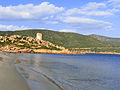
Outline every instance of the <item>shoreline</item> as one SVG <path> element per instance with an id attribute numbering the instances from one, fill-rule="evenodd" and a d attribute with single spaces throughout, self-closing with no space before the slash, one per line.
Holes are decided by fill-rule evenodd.
<path id="1" fill-rule="evenodd" d="M 24 77 L 17 69 L 18 68 L 19 70 L 19 67 L 15 66 L 20 64 L 15 64 L 14 60 L 15 61 L 16 61 L 16 57 L 10 57 L 8 52 L 7 54 L 6 52 L 4 53 L 0 52 L 0 72 L 3 71 L 6 71 L 6 73 L 9 73 L 5 75 L 5 79 L 1 77 L 1 74 L 0 76 L 0 88 L 1 88 L 4 90 L 64 90 L 62 87 L 53 80 L 42 73 L 31 69 L 30 73 L 33 72 L 35 72 L 31 75 L 33 76 L 37 76 L 36 75 L 35 73 L 39 73 L 39 76 L 40 80 L 37 81 L 37 79 L 38 75 L 36 78 L 36 81 L 34 80 L 35 78 L 31 77 L 29 80 Z M 120 55 L 120 54 L 113 53 L 109 52 L 110 53 L 105 53 L 104 54 L 119 55 Z M 4 80 L 7 79 L 9 80 L 6 82 L 10 84 L 5 85 L 7 84 L 1 81 L 4 79 Z M 103 53 L 85 53 L 88 54 L 103 54 Z M 12 84 L 11 81 L 12 78 L 16 83 Z M 38 84 L 39 86 L 38 85 L 39 89 L 35 89 Z M 4 88 L 2 87 L 1 87 L 2 84 L 4 87 L 6 89 L 3 89 Z M 2 69 L 6 67 L 7 65 L 7 69 L 3 69 L 5 70 Z M 15 89 L 17 88 L 19 87 L 19 89 Z M 11 87 L 13 89 L 10 89 Z M 17 73 L 17 78 L 16 76 Z M 10 88 L 8 88 L 9 86 Z M 3 74 L 4 76 L 4 73 Z M 34 85 L 31 85 L 32 84 Z"/>
<path id="2" fill-rule="evenodd" d="M 55 81 L 46 75 L 42 73 L 35 70 L 31 69 L 33 71 L 40 74 L 44 77 L 55 85 L 60 89 L 58 90 L 64 90 L 63 87 L 56 83 L 56 81 Z"/>
<path id="3" fill-rule="evenodd" d="M 37 81 L 38 77 L 36 75 L 37 72 L 33 70 L 30 71 L 30 73 L 33 72 L 33 73 L 34 74 L 30 75 L 30 79 L 26 78 L 23 74 L 19 68 L 19 62 L 18 64 L 14 62 L 19 59 L 17 58 L 10 58 L 9 53 L 4 53 L 0 52 L 0 58 L 1 56 L 0 60 L 1 58 L 5 58 L 5 61 L 1 61 L 4 62 L 7 64 L 9 64 L 7 65 L 3 65 L 4 64 L 0 62 L 0 68 L 2 64 L 2 67 L 1 69 L 4 68 L 4 67 L 9 65 L 9 71 L 5 78 L 8 78 L 9 80 L 7 85 L 6 84 L 6 83 L 0 81 L 0 85 L 0 89 L 1 88 L 4 90 L 64 90 L 63 88 L 56 83 L 55 84 L 54 80 L 51 79 L 45 75 L 39 72 L 39 76 L 39 81 Z M 12 85 L 11 84 L 11 78 L 9 74 L 12 74 L 12 79 L 14 79 L 14 82 L 20 83 L 19 85 L 15 83 Z M 2 87 L 1 86 L 2 85 L 7 87 L 5 89 Z M 13 86 L 14 84 L 16 87 L 19 86 L 18 89 Z M 19 77 L 14 76 L 16 75 L 16 74 L 17 73 Z M 18 81 L 17 79 L 22 79 L 22 81 L 20 80 Z M 2 78 L 0 74 L 0 79 L 1 80 L 2 80 L 1 77 Z M 37 78 L 36 79 L 35 81 L 33 77 Z M 21 68 L 25 69 L 24 67 Z M 7 86 L 8 85 L 9 85 L 9 87 Z M 29 70 L 28 71 L 29 73 Z M 27 74 L 27 71 L 26 72 Z M 12 88 L 9 88 L 10 87 Z"/>
<path id="4" fill-rule="evenodd" d="M 48 76 L 40 72 L 37 72 L 37 71 L 30 68 L 26 68 L 26 66 L 22 66 L 20 65 L 19 67 L 19 63 L 17 67 L 16 65 L 17 69 L 17 71 L 25 78 L 27 79 L 29 87 L 32 89 L 30 90 L 65 90 L 53 80 L 51 78 L 47 77 Z M 22 73 L 25 73 L 29 75 L 30 76 L 26 78 L 25 74 Z M 23 70 L 20 70 L 21 67 Z"/>
<path id="5" fill-rule="evenodd" d="M 116 55 L 120 55 L 120 53 L 114 52 L 82 52 L 78 53 L 74 52 L 58 52 L 60 53 L 56 52 L 58 53 L 54 52 L 56 53 L 52 52 L 12 52 L 4 51 L 0 51 L 0 52 L 11 53 L 24 53 L 37 54 L 50 54 L 63 55 L 79 55 L 92 54 L 107 54 Z"/>

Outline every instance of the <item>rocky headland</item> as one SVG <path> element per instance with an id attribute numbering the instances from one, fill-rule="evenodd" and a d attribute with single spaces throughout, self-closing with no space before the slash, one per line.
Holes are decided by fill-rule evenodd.
<path id="1" fill-rule="evenodd" d="M 14 35 L 8 36 L 0 36 L 0 51 L 4 52 L 13 53 L 40 53 L 55 54 L 84 54 L 84 52 L 78 53 L 69 51 L 69 50 L 64 48 L 64 47 L 56 45 L 48 41 L 42 40 L 42 35 L 41 33 L 37 33 L 36 38 L 31 37 L 27 36 Z"/>

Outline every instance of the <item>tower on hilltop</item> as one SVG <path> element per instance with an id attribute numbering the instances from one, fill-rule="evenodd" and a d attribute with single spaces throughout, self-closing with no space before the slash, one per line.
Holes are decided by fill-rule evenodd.
<path id="1" fill-rule="evenodd" d="M 41 33 L 37 33 L 36 36 L 37 39 L 42 40 L 42 34 Z"/>

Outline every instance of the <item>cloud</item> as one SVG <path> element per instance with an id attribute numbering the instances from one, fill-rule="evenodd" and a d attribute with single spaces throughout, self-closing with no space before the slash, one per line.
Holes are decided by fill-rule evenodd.
<path id="1" fill-rule="evenodd" d="M 48 16 L 53 15 L 60 12 L 64 10 L 64 8 L 62 7 L 56 7 L 55 5 L 51 4 L 48 2 L 44 2 L 39 5 L 35 5 L 31 4 L 24 5 L 12 6 L 8 6 L 6 7 L 0 6 L 0 20 L 41 20 L 43 18 Z"/>
<path id="2" fill-rule="evenodd" d="M 109 0 L 109 2 L 120 2 L 120 0 Z"/>
<path id="3" fill-rule="evenodd" d="M 82 7 L 83 10 L 91 10 L 101 8 L 106 8 L 106 4 L 105 3 L 101 3 L 91 2 L 87 4 Z"/>
<path id="4" fill-rule="evenodd" d="M 58 31 L 62 32 L 76 32 L 76 30 L 70 29 L 63 29 Z"/>
<path id="5" fill-rule="evenodd" d="M 119 5 L 120 7 L 120 2 L 119 4 L 118 3 L 120 0 L 115 0 L 111 0 L 107 2 L 112 2 L 113 4 L 113 1 L 115 2 L 116 1 L 117 3 L 118 4 L 117 6 L 115 3 L 115 6 L 113 7 L 109 7 L 112 5 L 108 5 L 111 3 L 101 3 L 91 2 L 85 5 L 80 7 L 81 8 L 75 8 L 69 9 L 63 14 L 66 15 L 78 15 L 93 16 L 108 16 L 115 15 L 115 13 L 120 11 L 120 10 L 116 8 L 114 8 L 119 6 L 118 5 Z"/>
<path id="6" fill-rule="evenodd" d="M 76 14 L 87 15 L 100 16 L 108 16 L 113 15 L 113 13 L 109 11 L 102 11 L 96 10 L 98 11 L 92 10 L 94 11 L 88 11 L 76 8 L 72 8 L 74 9 L 70 9 L 66 11 L 65 15 L 71 15 Z"/>
<path id="7" fill-rule="evenodd" d="M 20 26 L 8 25 L 1 25 L 0 23 L 0 31 L 9 31 L 20 30 L 31 29 L 24 26 Z"/>
<path id="8" fill-rule="evenodd" d="M 62 7 L 55 6 L 54 4 L 50 4 L 49 2 L 42 2 L 41 4 L 37 5 L 30 4 L 22 5 L 13 6 L 9 6 L 3 7 L 5 6 L 0 6 L 0 21 L 15 21 L 13 20 L 20 21 L 31 21 L 40 23 L 51 24 L 58 24 L 63 25 L 63 26 L 67 24 L 69 26 L 73 28 L 75 30 L 69 29 L 64 29 L 59 31 L 70 32 L 74 32 L 77 30 L 110 30 L 112 29 L 112 25 L 110 22 L 106 22 L 106 21 L 92 19 L 94 16 L 110 16 L 119 11 L 119 9 L 115 8 L 108 8 L 108 4 L 106 3 L 101 3 L 91 2 L 85 5 L 80 7 L 81 8 L 74 8 L 66 10 Z M 29 29 L 24 26 L 5 25 L 0 25 L 0 30 L 16 30 Z M 109 0 L 110 3 L 112 3 L 120 0 Z M 76 16 L 78 17 L 75 17 Z M 91 18 L 88 18 L 89 17 Z M 98 17 L 95 17 L 96 18 Z M 103 20 L 103 17 L 102 18 Z"/>
<path id="9" fill-rule="evenodd" d="M 73 27 L 78 30 L 111 30 L 112 28 L 112 24 L 109 22 L 107 22 L 99 20 L 92 19 L 79 17 L 69 17 L 71 16 L 68 17 L 60 18 L 61 22 L 65 23 Z"/>
<path id="10" fill-rule="evenodd" d="M 120 8 L 120 0 L 108 0 L 108 4 L 109 3 L 115 8 Z"/>

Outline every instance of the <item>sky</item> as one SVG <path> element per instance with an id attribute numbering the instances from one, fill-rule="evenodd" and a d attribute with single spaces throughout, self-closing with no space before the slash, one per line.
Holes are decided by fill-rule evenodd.
<path id="1" fill-rule="evenodd" d="M 85 35 L 94 34 L 102 35 L 112 37 L 120 38 L 120 0 L 0 0 L 0 31 L 13 31 L 17 30 L 36 29 L 46 29 L 63 32 L 73 32 L 83 34 Z"/>

